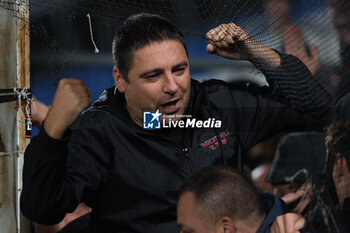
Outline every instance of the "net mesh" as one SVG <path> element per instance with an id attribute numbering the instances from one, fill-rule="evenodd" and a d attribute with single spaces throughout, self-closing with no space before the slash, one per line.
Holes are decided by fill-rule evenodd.
<path id="1" fill-rule="evenodd" d="M 340 45 L 330 18 L 332 12 L 328 2 L 320 0 L 302 1 L 281 1 L 271 0 L 259 1 L 255 0 L 245 1 L 222 0 L 218 1 L 210 0 L 177 1 L 173 0 L 156 0 L 110 1 L 102 0 L 98 1 L 84 0 L 67 1 L 69 0 L 53 1 L 34 0 L 30 2 L 32 50 L 33 58 L 33 72 L 37 72 L 35 65 L 36 58 L 48 63 L 49 71 L 52 77 L 59 76 L 70 57 L 74 61 L 78 60 L 79 54 L 90 52 L 92 47 L 87 16 L 89 14 L 91 18 L 95 41 L 102 54 L 110 53 L 111 41 L 116 28 L 124 19 L 133 14 L 141 12 L 146 12 L 159 14 L 169 19 L 179 26 L 192 41 L 203 37 L 208 30 L 222 23 L 235 22 L 254 38 L 265 45 L 283 52 L 291 53 L 298 56 L 311 70 L 322 74 L 320 78 L 331 88 L 337 87 L 337 83 L 345 71 L 341 71 Z M 21 5 L 21 1 L 10 2 L 2 0 L 0 6 L 14 12 L 14 16 L 19 16 L 18 9 Z M 313 54 L 314 47 L 318 48 L 317 56 Z M 46 60 L 40 53 L 46 53 Z M 100 59 L 95 56 L 89 60 Z M 299 30 L 300 34 L 296 35 L 295 30 Z M 293 31 L 292 25 L 296 26 Z M 204 39 L 201 43 L 205 43 Z"/>
<path id="2" fill-rule="evenodd" d="M 350 58 L 349 54 L 350 40 L 350 1 L 305 0 L 297 0 L 182 0 L 44 0 L 31 0 L 29 8 L 21 1 L 0 0 L 0 8 L 12 12 L 14 17 L 23 17 L 20 8 L 30 9 L 31 57 L 31 72 L 33 87 L 33 93 L 40 100 L 50 105 L 58 80 L 66 76 L 88 77 L 87 84 L 92 90 L 92 97 L 96 99 L 102 89 L 113 83 L 111 75 L 112 64 L 111 47 L 113 36 L 119 25 L 130 15 L 142 12 L 154 13 L 164 16 L 177 25 L 186 34 L 193 72 L 192 76 L 200 80 L 210 78 L 221 78 L 230 82 L 241 81 L 241 77 L 262 86 L 264 77 L 248 63 L 229 61 L 206 54 L 205 47 L 207 43 L 205 35 L 209 30 L 223 23 L 233 22 L 245 30 L 251 37 L 264 44 L 279 51 L 295 55 L 306 64 L 311 71 L 327 90 L 338 98 L 350 90 Z M 330 213 L 329 208 L 334 208 L 334 204 L 327 204 L 323 197 L 315 192 L 315 198 L 308 216 L 311 222 L 321 216 L 322 222 L 327 225 L 328 232 L 334 231 L 333 216 L 324 213 Z M 100 53 L 94 53 L 96 45 Z M 331 181 L 325 185 L 330 187 Z"/>

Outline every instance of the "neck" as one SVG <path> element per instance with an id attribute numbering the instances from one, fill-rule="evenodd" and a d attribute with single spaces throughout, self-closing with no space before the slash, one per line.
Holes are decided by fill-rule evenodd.
<path id="1" fill-rule="evenodd" d="M 132 112 L 128 104 L 127 103 L 126 101 L 125 105 L 126 103 L 126 107 L 131 119 L 132 119 L 133 122 L 140 127 L 144 127 L 143 126 L 142 120 L 137 117 L 136 114 L 133 114 L 133 110 Z"/>

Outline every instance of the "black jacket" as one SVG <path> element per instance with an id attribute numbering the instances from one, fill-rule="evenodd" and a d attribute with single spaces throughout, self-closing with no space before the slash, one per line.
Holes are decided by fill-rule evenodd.
<path id="1" fill-rule="evenodd" d="M 262 70 L 270 84 L 264 96 L 247 88 L 232 89 L 224 82 L 214 80 L 200 83 L 192 79 L 190 102 L 186 113 L 197 119 L 215 118 L 222 121 L 222 127 L 218 129 L 145 130 L 135 124 L 130 118 L 125 106 L 125 98 L 121 93 L 113 94 L 113 87 L 106 91 L 90 110 L 85 112 L 63 140 L 55 140 L 49 137 L 42 128 L 37 137 L 33 138 L 25 153 L 21 202 L 22 213 L 31 220 L 46 224 L 58 223 L 68 212 L 73 211 L 79 202 L 84 202 L 93 208 L 89 225 L 92 232 L 165 232 L 169 233 L 178 232 L 176 225 L 176 207 L 179 190 L 185 179 L 197 170 L 206 166 L 224 164 L 239 168 L 239 155 L 244 153 L 257 143 L 281 130 L 299 128 L 307 126 L 319 126 L 325 123 L 331 112 L 331 99 L 302 63 L 294 57 L 283 55 L 281 66 L 273 70 Z"/>
<path id="2" fill-rule="evenodd" d="M 346 199 L 345 197 L 342 208 L 341 207 L 338 213 L 337 212 L 338 216 L 338 225 L 341 230 L 342 233 L 350 233 L 350 220 L 349 222 L 350 216 L 350 197 L 347 197 Z"/>

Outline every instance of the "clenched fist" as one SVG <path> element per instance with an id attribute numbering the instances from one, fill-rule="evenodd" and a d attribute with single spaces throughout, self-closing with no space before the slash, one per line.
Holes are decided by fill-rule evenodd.
<path id="1" fill-rule="evenodd" d="M 223 57 L 236 60 L 247 60 L 251 61 L 254 65 L 266 65 L 270 67 L 275 67 L 279 66 L 281 61 L 279 55 L 273 50 L 258 42 L 248 34 L 240 27 L 233 23 L 223 24 L 219 26 L 210 30 L 206 35 L 206 39 L 208 40 L 209 44 L 207 47 L 207 51 L 210 53 L 216 54 Z"/>
<path id="2" fill-rule="evenodd" d="M 46 119 L 44 123 L 44 127 L 48 135 L 53 138 L 58 139 L 63 137 L 64 133 L 79 117 L 81 112 L 91 104 L 90 92 L 88 88 L 84 85 L 83 81 L 73 78 L 68 79 L 63 79 L 60 81 L 53 100 L 51 107 L 49 111 Z"/>

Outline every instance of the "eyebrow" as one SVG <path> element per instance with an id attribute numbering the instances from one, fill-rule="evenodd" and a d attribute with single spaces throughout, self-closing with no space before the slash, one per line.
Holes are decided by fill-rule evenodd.
<path id="1" fill-rule="evenodd" d="M 185 61 L 183 62 L 182 62 L 172 67 L 172 70 L 175 69 L 179 68 L 183 66 L 187 67 L 188 65 L 189 64 Z"/>
<path id="2" fill-rule="evenodd" d="M 146 77 L 147 75 L 152 74 L 160 73 L 164 72 L 164 69 L 158 68 L 154 68 L 156 69 L 152 69 L 144 72 L 140 75 L 140 78 Z M 177 64 L 172 67 L 172 70 L 179 68 L 183 66 L 188 66 L 188 62 L 184 61 L 182 62 L 181 62 Z"/>
<path id="3" fill-rule="evenodd" d="M 148 75 L 153 74 L 160 73 L 164 72 L 164 69 L 158 68 L 156 68 L 145 72 L 140 75 L 140 78 L 146 77 Z"/>

